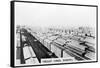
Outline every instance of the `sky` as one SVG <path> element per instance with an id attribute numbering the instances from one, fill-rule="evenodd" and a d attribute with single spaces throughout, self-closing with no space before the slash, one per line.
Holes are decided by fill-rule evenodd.
<path id="1" fill-rule="evenodd" d="M 32 3 L 26 3 L 16 2 L 15 5 L 15 21 L 16 25 L 26 25 L 36 27 L 36 26 L 41 27 L 59 27 L 57 28 L 63 27 L 67 28 L 68 27 L 73 27 L 86 26 L 95 27 L 96 25 L 96 8 L 94 7 L 89 7 L 79 6 L 63 5 L 46 4 Z"/>

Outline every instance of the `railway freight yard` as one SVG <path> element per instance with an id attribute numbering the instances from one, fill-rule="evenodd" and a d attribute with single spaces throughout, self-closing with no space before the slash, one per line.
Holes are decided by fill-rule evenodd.
<path id="1" fill-rule="evenodd" d="M 59 58 L 68 58 L 70 57 L 74 59 L 72 60 L 79 61 L 91 60 L 95 59 L 96 49 L 96 44 L 95 42 L 96 38 L 94 33 L 88 28 L 82 28 L 82 27 L 75 29 L 62 29 L 52 28 L 48 28 L 48 29 L 43 31 L 41 30 L 35 30 L 31 28 L 23 26 L 19 26 L 18 28 L 17 26 L 16 33 L 16 39 L 17 43 L 15 44 L 17 44 L 15 49 L 16 51 L 16 64 L 38 64 L 42 63 L 42 59 Z"/>

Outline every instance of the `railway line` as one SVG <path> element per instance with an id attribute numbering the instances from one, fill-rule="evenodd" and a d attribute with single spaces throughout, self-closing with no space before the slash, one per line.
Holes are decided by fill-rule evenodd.
<path id="1" fill-rule="evenodd" d="M 82 44 L 78 47 L 76 47 L 72 45 L 66 43 L 70 43 L 70 41 L 64 40 L 66 39 L 61 40 L 58 39 L 60 38 L 62 39 L 61 36 L 59 37 L 59 34 L 58 36 L 56 35 L 49 34 L 49 36 L 46 36 L 45 34 L 44 38 L 42 37 L 39 36 L 41 35 L 37 35 L 37 33 L 28 31 L 28 29 L 22 28 L 19 30 L 20 38 L 20 46 L 17 46 L 17 59 L 20 59 L 20 63 L 23 64 L 30 63 L 32 64 L 37 63 L 41 63 L 41 59 L 56 58 L 64 58 L 62 57 L 66 58 L 69 57 L 73 57 L 74 59 L 78 61 L 83 60 L 90 60 L 92 59 L 84 55 L 89 51 L 94 52 L 93 47 L 91 50 L 91 48 L 89 49 L 88 45 L 84 45 L 86 44 L 82 42 L 79 44 Z M 86 47 L 88 47 L 86 49 L 85 47 Z M 76 45 L 75 43 L 74 45 Z"/>
<path id="2" fill-rule="evenodd" d="M 51 51 L 49 51 L 46 47 L 42 46 L 44 45 L 42 44 L 33 36 L 25 30 L 21 30 L 21 35 L 22 35 L 26 37 L 26 41 L 20 41 L 25 44 L 22 45 L 27 44 L 29 46 L 31 46 L 40 64 L 42 58 L 57 58 L 57 56 L 56 55 L 51 53 Z M 25 62 L 23 60 L 22 60 L 23 62 L 24 64 Z M 24 47 L 23 45 L 22 48 Z M 23 48 L 22 51 L 23 53 Z M 20 58 L 22 59 L 23 59 L 24 58 Z M 21 54 L 23 54 L 22 52 Z"/>

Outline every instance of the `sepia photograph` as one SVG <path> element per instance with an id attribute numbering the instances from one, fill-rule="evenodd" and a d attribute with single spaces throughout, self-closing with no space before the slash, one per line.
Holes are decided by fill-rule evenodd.
<path id="1" fill-rule="evenodd" d="M 97 61 L 97 6 L 93 5 L 82 5 L 55 3 L 37 2 L 25 2 L 15 1 L 14 4 L 14 42 L 15 42 L 13 46 L 14 46 L 14 65 L 16 66 L 39 65 L 58 64 L 63 64 L 73 63 L 77 63 L 88 62 Z"/>

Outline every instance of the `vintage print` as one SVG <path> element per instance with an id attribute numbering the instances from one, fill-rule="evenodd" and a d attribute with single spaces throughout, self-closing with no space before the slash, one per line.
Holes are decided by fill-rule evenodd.
<path id="1" fill-rule="evenodd" d="M 15 66 L 35 65 L 53 64 L 64 63 L 70 63 L 85 62 L 96 61 L 97 43 L 96 44 L 97 38 L 97 32 L 96 11 L 96 7 L 88 6 L 67 5 L 53 4 L 34 3 L 30 3 L 24 2 L 26 3 L 20 2 L 15 2 L 14 7 L 14 16 L 15 40 L 14 51 L 15 59 L 14 57 Z"/>

